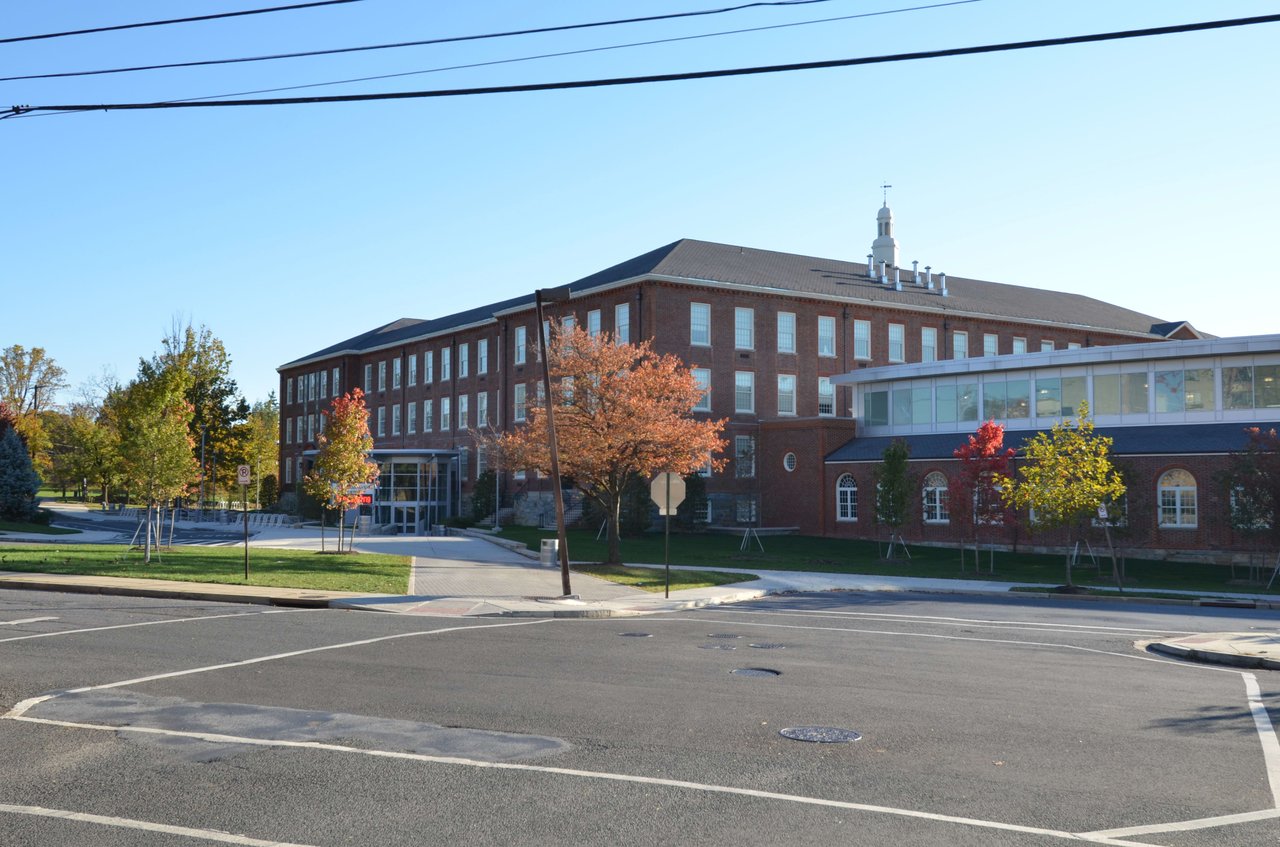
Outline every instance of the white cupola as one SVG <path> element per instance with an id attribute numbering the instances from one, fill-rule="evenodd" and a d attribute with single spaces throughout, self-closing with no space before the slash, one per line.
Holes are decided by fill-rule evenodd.
<path id="1" fill-rule="evenodd" d="M 877 264 L 884 262 L 890 267 L 897 267 L 899 263 L 897 242 L 893 236 L 893 218 L 892 213 L 886 203 L 879 211 L 877 215 L 877 235 L 872 245 L 872 261 Z"/>

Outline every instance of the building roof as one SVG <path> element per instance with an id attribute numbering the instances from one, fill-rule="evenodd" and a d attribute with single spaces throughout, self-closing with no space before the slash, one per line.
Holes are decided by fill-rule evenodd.
<path id="1" fill-rule="evenodd" d="M 1233 423 L 1184 424 L 1096 427 L 1094 433 L 1114 439 L 1111 451 L 1114 456 L 1225 454 L 1243 449 L 1247 443 L 1246 428 L 1259 427 L 1265 430 L 1277 427 L 1277 422 Z M 907 442 L 911 460 L 951 459 L 956 448 L 967 441 L 968 433 L 944 433 L 854 438 L 828 455 L 824 461 L 833 463 L 881 461 L 885 448 L 899 438 Z M 1004 443 L 1008 447 L 1021 448 L 1024 442 L 1036 434 L 1037 430 L 1006 430 Z"/>
<path id="2" fill-rule="evenodd" d="M 946 297 L 941 294 L 940 277 L 935 277 L 935 290 L 913 284 L 911 270 L 902 269 L 902 291 L 868 278 L 866 264 L 798 255 L 689 239 L 682 239 L 575 281 L 569 286 L 574 295 L 650 277 L 672 282 L 769 291 L 875 305 L 1077 327 L 1157 339 L 1165 337 L 1154 328 L 1182 325 L 1081 295 L 948 276 Z M 401 319 L 282 365 L 278 370 L 340 354 L 357 353 L 440 334 L 492 319 L 497 314 L 533 307 L 533 293 L 430 320 Z"/>

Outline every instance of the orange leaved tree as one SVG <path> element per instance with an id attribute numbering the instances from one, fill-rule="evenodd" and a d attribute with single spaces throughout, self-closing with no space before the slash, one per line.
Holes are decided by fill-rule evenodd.
<path id="1" fill-rule="evenodd" d="M 691 473 L 710 462 L 713 468 L 722 468 L 727 460 L 715 457 L 727 444 L 720 436 L 725 421 L 697 420 L 691 415 L 703 392 L 690 369 L 676 356 L 654 354 L 649 343 L 619 343 L 607 333 L 593 335 L 577 327 L 555 334 L 548 355 L 552 397 L 530 403 L 525 425 L 496 439 L 496 444 L 509 467 L 551 472 L 544 400 L 556 403 L 554 412 L 561 474 L 601 507 L 608 521 L 608 562 L 620 563 L 619 521 L 623 492 L 634 475 L 647 478 L 659 472 Z"/>
<path id="2" fill-rule="evenodd" d="M 378 465 L 367 458 L 374 443 L 368 427 L 368 416 L 363 393 L 358 387 L 334 400 L 329 410 L 324 412 L 325 424 L 317 437 L 318 454 L 312 469 L 303 479 L 305 490 L 327 508 L 339 511 L 339 552 L 341 552 L 345 512 L 359 504 L 361 495 L 355 488 L 375 481 L 378 476 Z"/>
<path id="3" fill-rule="evenodd" d="M 949 484 L 948 501 L 951 520 L 961 528 L 961 570 L 964 568 L 964 541 L 971 541 L 974 547 L 975 573 L 978 569 L 980 532 L 986 527 L 1004 525 L 1015 518 L 1014 513 L 1004 504 L 997 480 L 1009 474 L 1010 464 L 1016 454 L 1016 449 L 1004 447 L 1004 427 L 989 419 L 979 426 L 975 433 L 953 451 L 953 456 L 961 461 Z"/>

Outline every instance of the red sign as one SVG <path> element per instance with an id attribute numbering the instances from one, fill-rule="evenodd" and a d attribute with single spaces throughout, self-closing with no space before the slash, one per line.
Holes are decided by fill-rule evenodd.
<path id="1" fill-rule="evenodd" d="M 373 501 L 372 494 L 364 494 L 359 496 L 359 503 L 362 505 L 371 505 Z"/>

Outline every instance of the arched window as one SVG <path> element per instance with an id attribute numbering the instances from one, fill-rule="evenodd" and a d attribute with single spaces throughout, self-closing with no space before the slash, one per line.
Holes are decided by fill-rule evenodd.
<path id="1" fill-rule="evenodd" d="M 857 521 L 857 486 L 856 482 L 851 474 L 843 474 L 837 481 L 837 521 Z"/>
<path id="2" fill-rule="evenodd" d="M 924 522 L 929 523 L 940 524 L 949 522 L 949 514 L 947 506 L 947 497 L 948 483 L 946 477 L 940 472 L 935 471 L 930 473 L 925 477 L 922 490 L 923 514 Z"/>
<path id="3" fill-rule="evenodd" d="M 1181 469 L 1173 469 L 1164 473 L 1158 480 L 1159 522 L 1161 527 L 1195 528 L 1197 524 L 1197 487 L 1195 478 L 1188 471 Z"/>

